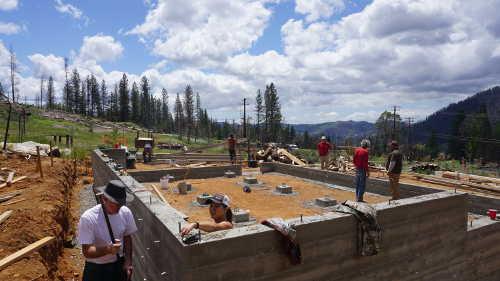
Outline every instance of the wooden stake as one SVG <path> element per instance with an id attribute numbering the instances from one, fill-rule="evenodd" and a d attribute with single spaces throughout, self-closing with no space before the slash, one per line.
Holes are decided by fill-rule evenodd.
<path id="1" fill-rule="evenodd" d="M 9 186 L 13 183 L 12 182 L 14 177 L 15 172 L 9 172 L 6 183 L 8 187 Z"/>
<path id="2" fill-rule="evenodd" d="M 9 210 L 5 212 L 0 215 L 0 225 L 10 217 L 10 215 L 14 212 L 11 210 Z"/>
<path id="3" fill-rule="evenodd" d="M 53 167 L 53 158 L 52 145 L 52 141 L 50 141 L 50 151 L 49 149 L 50 153 L 49 151 L 50 155 L 51 167 Z"/>
<path id="4" fill-rule="evenodd" d="M 22 258 L 27 255 L 52 242 L 55 238 L 56 237 L 46 237 L 34 243 L 33 243 L 26 247 L 0 260 L 0 270 L 2 270 L 8 266 L 14 263 Z"/>
<path id="5" fill-rule="evenodd" d="M 38 169 L 40 173 L 40 177 L 43 178 L 44 178 L 43 172 L 42 169 L 41 159 L 40 152 L 40 147 L 38 146 L 36 146 L 37 154 L 37 169 Z"/>

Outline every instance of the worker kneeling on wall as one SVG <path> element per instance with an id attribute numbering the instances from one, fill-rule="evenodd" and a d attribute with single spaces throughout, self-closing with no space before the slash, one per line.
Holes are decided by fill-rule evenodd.
<path id="1" fill-rule="evenodd" d="M 233 214 L 230 207 L 230 200 L 228 196 L 223 194 L 214 194 L 208 201 L 210 205 L 209 209 L 210 215 L 214 222 L 209 221 L 203 222 L 197 222 L 191 223 L 183 227 L 181 231 L 181 235 L 184 236 L 190 233 L 194 229 L 200 229 L 207 232 L 212 232 L 216 231 L 229 229 L 233 228 L 232 219 Z"/>

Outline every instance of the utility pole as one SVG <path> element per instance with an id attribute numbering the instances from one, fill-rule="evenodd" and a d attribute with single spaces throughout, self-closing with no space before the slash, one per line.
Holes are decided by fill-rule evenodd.
<path id="1" fill-rule="evenodd" d="M 396 140 L 396 113 L 399 108 L 399 106 L 393 106 L 393 127 L 392 136 L 392 140 Z"/>
<path id="2" fill-rule="evenodd" d="M 43 105 L 43 90 L 44 80 L 45 78 L 43 74 L 40 79 L 40 109 L 42 109 Z"/>
<path id="3" fill-rule="evenodd" d="M 247 160 L 250 160 L 250 141 L 248 136 L 247 138 L 247 127 L 246 108 L 246 104 L 247 106 L 246 100 L 248 99 L 244 98 L 243 101 L 243 138 L 246 138 L 247 146 Z"/>

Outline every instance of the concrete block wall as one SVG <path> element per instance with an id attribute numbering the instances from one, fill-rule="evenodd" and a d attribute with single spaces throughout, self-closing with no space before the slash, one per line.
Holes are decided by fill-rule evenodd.
<path id="1" fill-rule="evenodd" d="M 262 163 L 260 168 L 262 173 L 271 172 L 276 172 L 295 176 L 342 186 L 355 189 L 355 177 L 332 171 L 327 171 L 279 163 L 273 162 L 275 163 Z M 488 209 L 500 209 L 500 199 L 494 198 L 495 197 L 472 195 L 469 196 L 469 211 L 476 214 L 485 215 Z M 406 184 L 400 184 L 400 193 L 402 198 L 410 198 L 410 197 L 440 192 L 443 190 L 416 185 Z M 391 196 L 388 180 L 368 178 L 366 189 L 367 192 L 378 194 L 386 196 Z"/>
<path id="2" fill-rule="evenodd" d="M 470 269 L 468 272 L 468 280 L 473 281 L 495 281 L 500 280 L 500 244 L 499 240 L 500 234 L 500 222 L 493 221 L 487 217 L 486 217 L 473 221 L 467 233 L 466 257 L 468 265 Z"/>
<path id="3" fill-rule="evenodd" d="M 118 149 L 112 148 L 114 149 L 103 149 L 102 152 L 104 153 L 112 159 L 117 163 L 121 165 L 123 166 L 121 167 L 126 167 L 126 156 L 125 149 Z"/>
<path id="4" fill-rule="evenodd" d="M 230 230 L 224 239 L 215 240 L 188 247 L 191 252 L 188 256 L 188 268 L 184 280 L 327 280 L 335 281 L 362 280 L 460 280 L 466 268 L 465 253 L 467 210 L 467 195 L 444 192 L 399 201 L 397 205 L 380 204 L 376 205 L 379 221 L 383 229 L 382 251 L 377 255 L 370 257 L 359 257 L 356 253 L 356 244 L 357 224 L 352 216 L 334 213 L 313 217 L 306 217 L 302 223 L 296 219 L 297 235 L 302 250 L 303 264 L 292 267 L 284 255 L 279 236 L 274 232 L 270 232 L 261 226 L 255 227 L 255 232 L 245 235 L 238 235 L 238 230 Z"/>
<path id="5" fill-rule="evenodd" d="M 167 175 L 167 174 L 174 177 L 174 180 L 187 179 L 199 179 L 204 178 L 223 177 L 226 171 L 231 171 L 238 175 L 242 175 L 242 169 L 241 165 L 228 165 L 224 166 L 206 167 L 187 168 L 165 169 L 158 170 L 138 171 L 128 171 L 129 175 L 133 176 L 137 181 L 142 182 L 149 182 L 160 181 L 160 178 Z"/>
<path id="6" fill-rule="evenodd" d="M 112 178 L 120 178 L 134 193 L 135 200 L 129 205 L 135 216 L 140 231 L 134 235 L 134 248 L 135 280 L 290 280 L 331 280 L 335 281 L 360 280 L 457 280 L 461 281 L 480 280 L 497 280 L 498 262 L 488 258 L 498 256 L 497 248 L 492 249 L 491 244 L 500 245 L 500 236 L 495 234 L 499 226 L 492 224 L 474 224 L 474 228 L 467 229 L 468 194 L 441 192 L 399 200 L 390 204 L 386 202 L 375 205 L 383 232 L 382 249 L 378 255 L 370 257 L 358 257 L 356 252 L 357 222 L 351 215 L 332 213 L 290 220 L 290 223 L 296 224 L 298 240 L 302 246 L 303 264 L 292 267 L 284 253 L 281 237 L 274 231 L 262 225 L 254 225 L 202 235 L 202 242 L 187 246 L 181 243 L 178 233 L 178 223 L 182 221 L 175 209 L 161 202 L 147 191 L 141 190 L 143 185 L 130 176 L 121 176 L 109 168 L 97 151 L 92 155 L 96 182 L 105 182 Z M 489 241 L 482 243 L 480 237 Z"/>

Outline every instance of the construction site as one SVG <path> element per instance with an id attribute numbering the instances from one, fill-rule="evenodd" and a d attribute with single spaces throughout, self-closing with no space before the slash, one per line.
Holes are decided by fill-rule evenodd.
<path id="1" fill-rule="evenodd" d="M 74 137 L 49 137 L 51 145 L 30 142 L 10 145 L 2 156 L 0 175 L 0 280 L 80 280 L 85 260 L 77 240 L 77 225 L 80 214 L 98 203 L 98 188 L 113 180 L 122 181 L 133 199 L 126 204 L 134 215 L 138 230 L 133 236 L 133 280 L 464 280 L 500 280 L 500 221 L 491 215 L 491 210 L 500 210 L 500 182 L 497 178 L 437 170 L 432 176 L 406 170 L 401 176 L 401 200 L 392 200 L 385 168 L 372 164 L 363 205 L 373 211 L 379 235 L 375 252 L 369 255 L 360 253 L 362 222 L 356 215 L 344 212 L 339 207 L 355 200 L 354 167 L 352 163 L 353 147 L 339 147 L 324 170 L 287 150 L 273 145 L 258 146 L 241 139 L 240 148 L 232 161 L 227 154 L 203 152 L 207 149 L 224 146 L 223 142 L 190 149 L 183 145 L 156 143 L 153 133 L 143 137 L 137 133 L 133 150 L 126 147 L 93 149 L 87 159 L 60 158 L 54 143 L 71 149 Z M 193 222 L 208 220 L 208 197 L 221 192 L 231 198 L 233 229 L 212 232 L 194 231 L 187 237 L 181 236 L 181 229 Z M 293 229 L 293 238 L 268 226 L 267 222 L 278 218 Z M 159 150 L 167 145 L 173 152 L 147 152 L 147 143 Z M 290 243 L 300 249 L 298 254 L 290 250 Z M 438 169 L 430 163 L 430 169 Z"/>
<path id="2" fill-rule="evenodd" d="M 392 0 L 291 0 L 176 1 L 172 0 L 114 1 L 46 1 L 0 0 L 0 281 L 494 281 L 500 281 L 500 33 L 499 0 L 478 1 Z"/>

